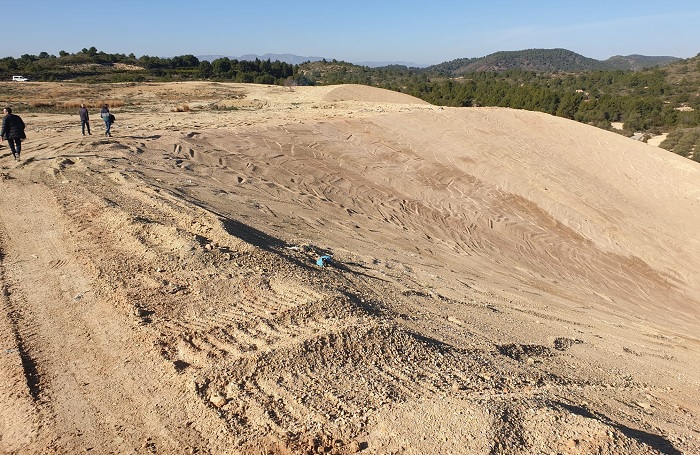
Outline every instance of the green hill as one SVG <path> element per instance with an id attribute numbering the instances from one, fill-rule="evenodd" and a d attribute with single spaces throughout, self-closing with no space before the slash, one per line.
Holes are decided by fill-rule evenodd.
<path id="1" fill-rule="evenodd" d="M 634 55 L 626 56 L 615 56 L 603 61 L 592 59 L 566 49 L 528 49 L 517 51 L 501 51 L 479 58 L 462 58 L 443 63 L 426 68 L 426 71 L 433 72 L 447 73 L 456 76 L 474 72 L 499 72 L 517 69 L 529 71 L 552 73 L 573 73 L 586 71 L 615 70 L 637 70 L 657 66 L 664 66 L 679 60 L 675 57 Z"/>

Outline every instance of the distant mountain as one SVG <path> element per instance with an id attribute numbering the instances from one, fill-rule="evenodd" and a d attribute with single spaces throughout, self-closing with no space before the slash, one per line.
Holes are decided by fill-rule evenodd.
<path id="1" fill-rule="evenodd" d="M 502 51 L 478 58 L 462 58 L 427 67 L 427 71 L 435 71 L 458 75 L 471 72 L 492 71 L 496 72 L 517 69 L 539 72 L 576 72 L 598 70 L 634 70 L 657 66 L 664 66 L 681 59 L 674 57 L 652 57 L 639 55 L 621 56 L 616 56 L 604 61 L 589 58 L 565 49 L 528 49 L 517 51 Z"/>
<path id="2" fill-rule="evenodd" d="M 263 60 L 279 61 L 290 64 L 299 64 L 311 61 L 320 61 L 324 59 L 324 57 L 311 57 L 299 56 L 291 54 L 276 54 L 268 53 L 263 55 L 247 54 L 240 56 L 212 55 L 201 55 L 196 57 L 201 61 L 205 60 L 210 62 L 217 59 L 227 57 L 232 60 L 238 60 L 253 61 L 257 59 Z"/>
<path id="3" fill-rule="evenodd" d="M 622 69 L 639 70 L 656 66 L 667 66 L 680 60 L 678 57 L 666 56 L 646 56 L 634 54 L 633 55 L 623 56 L 616 55 L 603 62 L 613 66 L 617 69 Z"/>
<path id="4" fill-rule="evenodd" d="M 201 55 L 196 57 L 201 61 L 205 60 L 210 62 L 217 59 L 226 57 L 232 60 L 239 60 L 254 61 L 256 58 L 262 60 L 280 61 L 290 64 L 299 64 L 307 62 L 312 62 L 324 60 L 331 60 L 323 57 L 313 56 L 299 56 L 291 54 L 275 54 L 269 53 L 264 55 L 248 54 L 235 57 L 223 55 Z M 360 66 L 365 66 L 373 68 L 391 66 L 405 66 L 411 68 L 424 68 L 429 65 L 401 61 L 381 62 L 369 62 L 348 62 Z"/>
<path id="5" fill-rule="evenodd" d="M 412 62 L 396 61 L 390 62 L 352 62 L 359 66 L 365 66 L 373 68 L 381 67 L 385 67 L 404 66 L 408 68 L 424 68 L 430 65 L 420 64 Z"/>
<path id="6" fill-rule="evenodd" d="M 665 66 L 681 59 L 676 57 L 666 56 L 645 56 L 641 55 L 615 56 L 603 61 L 589 58 L 565 49 L 528 49 L 517 51 L 502 51 L 478 58 L 461 58 L 431 66 L 402 61 L 384 62 L 352 62 L 356 65 L 374 68 L 381 67 L 404 66 L 410 68 L 422 68 L 432 71 L 442 72 L 457 75 L 470 72 L 489 71 L 504 71 L 512 69 L 520 69 L 541 72 L 575 72 L 597 70 L 637 70 L 657 66 Z M 268 53 L 263 55 L 249 54 L 238 56 L 214 55 L 200 55 L 196 57 L 201 61 L 211 61 L 226 57 L 230 59 L 252 61 L 258 59 L 284 62 L 290 64 L 301 64 L 307 62 L 313 62 L 332 59 L 316 56 L 300 56 L 292 54 L 276 54 Z"/>

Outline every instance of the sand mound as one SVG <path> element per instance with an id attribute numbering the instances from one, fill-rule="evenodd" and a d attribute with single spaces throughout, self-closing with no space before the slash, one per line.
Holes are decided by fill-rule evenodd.
<path id="1" fill-rule="evenodd" d="M 322 97 L 324 101 L 349 101 L 379 103 L 404 104 L 418 104 L 427 105 L 430 104 L 420 99 L 408 95 L 373 87 L 358 85 L 344 85 L 334 87 L 326 94 Z"/>
<path id="2" fill-rule="evenodd" d="M 23 84 L 12 92 L 12 102 L 22 106 L 39 93 L 52 93 L 56 100 L 98 96 L 121 101 L 111 139 L 100 136 L 101 123 L 93 121 L 93 136 L 81 136 L 77 114 L 44 114 L 18 111 L 28 125 L 22 163 L 12 162 L 4 146 L 0 154 L 0 342 L 0 452 L 35 453 L 352 453 L 698 453 L 699 395 L 700 245 L 694 234 L 700 220 L 699 164 L 606 131 L 542 114 L 504 109 L 439 109 L 400 94 L 364 87 L 279 87 L 199 83 L 115 85 Z M 333 257 L 330 267 L 316 265 L 321 254 Z M 190 110 L 175 112 L 172 107 L 186 104 Z"/>

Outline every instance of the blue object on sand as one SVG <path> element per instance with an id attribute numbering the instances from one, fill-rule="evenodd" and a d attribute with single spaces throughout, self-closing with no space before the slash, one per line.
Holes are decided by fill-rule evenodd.
<path id="1" fill-rule="evenodd" d="M 326 255 L 323 255 L 325 256 L 321 256 L 317 261 L 317 265 L 321 266 L 322 267 L 326 267 L 324 266 L 329 265 L 332 263 L 332 259 L 330 256 Z"/>

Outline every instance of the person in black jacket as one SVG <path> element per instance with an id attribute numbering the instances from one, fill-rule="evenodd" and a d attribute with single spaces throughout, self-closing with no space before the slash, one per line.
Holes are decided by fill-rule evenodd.
<path id="1" fill-rule="evenodd" d="M 2 129 L 0 132 L 0 140 L 7 139 L 14 158 L 14 159 L 18 161 L 20 160 L 21 146 L 21 141 L 26 138 L 25 131 L 25 124 L 19 116 L 12 114 L 12 110 L 9 106 L 3 109 L 3 114 L 5 114 L 2 124 Z"/>
<path id="2" fill-rule="evenodd" d="M 85 127 L 87 126 L 88 135 L 91 135 L 90 129 L 90 125 L 89 114 L 87 109 L 84 104 L 80 104 L 79 114 L 81 122 L 82 134 L 83 135 L 85 135 Z"/>

